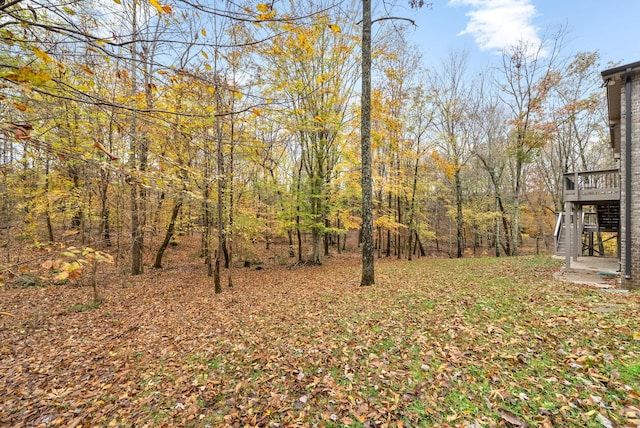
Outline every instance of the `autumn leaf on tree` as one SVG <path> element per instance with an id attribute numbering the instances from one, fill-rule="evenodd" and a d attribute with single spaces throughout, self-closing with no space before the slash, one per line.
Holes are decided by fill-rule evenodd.
<path id="1" fill-rule="evenodd" d="M 165 11 L 158 1 L 159 0 L 149 0 L 149 3 L 157 10 L 159 14 L 161 14 L 165 13 Z"/>
<path id="2" fill-rule="evenodd" d="M 35 46 L 31 46 L 30 48 L 35 55 L 40 59 L 45 62 L 52 62 L 54 61 L 49 54 L 48 54 L 42 50 Z"/>
<path id="3" fill-rule="evenodd" d="M 431 151 L 431 157 L 439 168 L 444 172 L 447 177 L 451 180 L 453 179 L 455 173 L 461 169 L 461 166 L 456 164 L 452 162 L 449 162 L 445 159 L 436 151 Z"/>

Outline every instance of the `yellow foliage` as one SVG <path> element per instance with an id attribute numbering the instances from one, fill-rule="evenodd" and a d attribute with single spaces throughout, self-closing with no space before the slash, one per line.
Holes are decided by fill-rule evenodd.
<path id="1" fill-rule="evenodd" d="M 462 167 L 454 163 L 450 162 L 443 158 L 435 151 L 430 154 L 433 160 L 438 168 L 445 173 L 445 174 L 450 180 L 454 178 L 455 173 L 459 171 Z"/>
<path id="2" fill-rule="evenodd" d="M 78 64 L 78 67 L 87 74 L 92 75 L 94 75 L 93 71 L 87 66 L 82 64 Z"/>
<path id="3" fill-rule="evenodd" d="M 256 15 L 259 20 L 266 20 L 274 18 L 277 14 L 277 13 L 273 10 L 266 13 Z"/>
<path id="4" fill-rule="evenodd" d="M 51 76 L 44 72 L 40 71 L 36 72 L 32 71 L 29 67 L 23 67 L 15 71 L 9 73 L 1 77 L 14 82 L 23 83 L 28 82 L 35 85 L 40 85 L 45 83 L 51 80 Z"/>
<path id="5" fill-rule="evenodd" d="M 46 62 L 53 62 L 53 60 L 47 53 L 40 49 L 34 46 L 29 47 L 35 55 L 40 59 Z"/>
<path id="6" fill-rule="evenodd" d="M 388 230 L 396 231 L 407 227 L 404 224 L 395 222 L 391 216 L 385 215 L 386 216 L 381 216 L 376 219 L 373 225 L 377 228 L 390 229 Z"/>
<path id="7" fill-rule="evenodd" d="M 149 3 L 157 10 L 159 14 L 162 14 L 164 11 L 162 7 L 159 3 L 158 0 L 149 0 Z"/>

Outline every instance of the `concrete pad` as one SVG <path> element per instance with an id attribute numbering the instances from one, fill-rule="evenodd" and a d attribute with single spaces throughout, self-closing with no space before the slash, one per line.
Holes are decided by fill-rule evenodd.
<path id="1" fill-rule="evenodd" d="M 619 273 L 620 267 L 619 261 L 617 258 L 597 257 L 578 257 L 578 259 L 571 262 L 571 269 L 580 269 L 595 270 L 599 272 Z"/>
<path id="2" fill-rule="evenodd" d="M 570 269 L 563 267 L 560 271 L 555 274 L 556 279 L 566 282 L 587 285 L 603 289 L 620 288 L 621 283 L 619 269 L 619 262 L 617 258 L 592 257 L 578 257 L 578 260 L 572 260 Z M 563 260 L 564 257 L 557 257 Z"/>

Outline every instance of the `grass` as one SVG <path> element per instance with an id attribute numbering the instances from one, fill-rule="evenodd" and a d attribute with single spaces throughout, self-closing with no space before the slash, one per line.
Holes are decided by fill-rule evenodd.
<path id="1" fill-rule="evenodd" d="M 101 301 L 95 301 L 95 300 L 87 304 L 77 303 L 70 307 L 69 310 L 71 312 L 86 312 L 92 310 L 98 309 L 101 305 Z M 115 322 L 114 325 L 117 326 L 119 325 L 118 322 Z"/>
<path id="2" fill-rule="evenodd" d="M 407 426 L 508 426 L 511 417 L 534 426 L 601 427 L 603 418 L 618 426 L 633 425 L 640 417 L 635 415 L 640 387 L 639 294 L 603 294 L 590 288 L 560 283 L 551 278 L 559 263 L 543 256 L 495 259 L 429 260 L 377 264 L 378 283 L 374 287 L 358 288 L 357 263 L 292 269 L 245 270 L 234 273 L 234 289 L 216 297 L 207 282 L 195 279 L 185 288 L 178 288 L 176 278 L 155 275 L 130 288 L 105 287 L 106 298 L 101 307 L 79 309 L 74 317 L 42 315 L 29 330 L 29 347 L 18 324 L 0 331 L 6 364 L 25 368 L 20 372 L 0 372 L 0 396 L 7 396 L 14 382 L 29 386 L 37 378 L 42 391 L 65 387 L 74 390 L 58 406 L 88 411 L 83 425 L 107 425 L 115 419 L 119 426 L 158 425 L 205 426 L 232 425 L 269 426 L 392 426 L 401 421 Z M 36 405 L 43 415 L 58 411 L 33 390 L 11 403 L 16 413 Z M 26 311 L 38 301 L 37 289 L 17 291 L 13 305 L 24 301 Z M 100 404 L 91 396 L 97 385 L 109 385 Z M 63 304 L 74 296 L 61 288 L 56 300 Z M 55 376 L 35 371 L 36 364 L 39 371 L 65 367 Z M 12 425 L 17 419 L 0 415 L 0 423 Z M 77 365 L 69 355 L 80 355 Z M 615 310 L 602 311 L 602 304 Z M 28 423 L 39 424 L 35 416 Z"/>

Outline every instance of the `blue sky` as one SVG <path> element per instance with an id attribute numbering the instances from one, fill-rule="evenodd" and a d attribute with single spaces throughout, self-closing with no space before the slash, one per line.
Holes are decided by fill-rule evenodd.
<path id="1" fill-rule="evenodd" d="M 607 69 L 609 61 L 620 65 L 640 60 L 640 0 L 558 0 L 427 0 L 433 3 L 432 9 L 406 10 L 401 12 L 415 20 L 418 28 L 410 31 L 412 40 L 421 48 L 427 67 L 439 66 L 451 50 L 466 49 L 469 53 L 470 65 L 474 68 L 498 64 L 500 50 L 522 38 L 532 41 L 538 40 L 561 26 L 567 26 L 567 45 L 564 52 L 568 54 L 584 51 L 598 50 L 601 54 L 602 66 Z"/>

